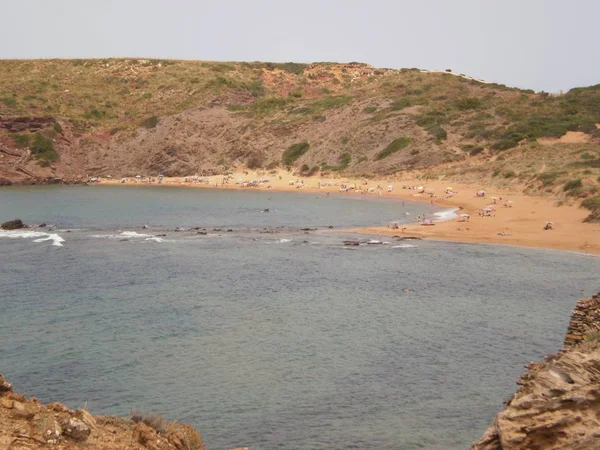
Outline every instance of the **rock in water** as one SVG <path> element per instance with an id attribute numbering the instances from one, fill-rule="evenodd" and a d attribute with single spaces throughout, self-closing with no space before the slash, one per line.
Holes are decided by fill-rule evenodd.
<path id="1" fill-rule="evenodd" d="M 0 226 L 1 229 L 6 230 L 12 230 L 24 228 L 26 227 L 20 219 L 15 219 L 3 223 Z"/>

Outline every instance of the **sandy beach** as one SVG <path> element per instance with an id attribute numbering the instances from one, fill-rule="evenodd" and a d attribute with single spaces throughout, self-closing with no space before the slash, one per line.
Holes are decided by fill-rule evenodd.
<path id="1" fill-rule="evenodd" d="M 484 186 L 453 184 L 446 181 L 426 181 L 406 178 L 400 180 L 376 179 L 300 177 L 281 171 L 276 175 L 247 171 L 232 173 L 227 183 L 222 176 L 199 177 L 197 182 L 191 177 L 164 177 L 160 185 L 196 188 L 249 189 L 322 193 L 338 193 L 355 196 L 383 196 L 431 203 L 444 208 L 457 208 L 456 217 L 450 220 L 441 221 L 432 216 L 434 225 L 424 226 L 418 222 L 400 225 L 398 229 L 390 229 L 387 224 L 347 231 L 374 234 L 424 238 L 425 239 L 464 242 L 501 244 L 575 251 L 592 254 L 600 254 L 600 224 L 582 223 L 588 212 L 584 209 L 570 205 L 556 206 L 556 200 L 549 197 L 528 196 L 517 190 L 488 189 Z M 159 181 L 154 176 L 151 181 L 145 179 L 127 178 L 124 183 L 117 179 L 101 179 L 100 184 L 129 185 L 156 185 Z M 356 187 L 345 192 L 339 190 L 344 185 Z M 547 221 L 552 222 L 552 230 L 544 230 Z M 477 197 L 477 192 L 485 189 L 485 197 Z M 487 207 L 493 208 L 485 215 L 479 214 Z M 248 186 L 253 180 L 258 182 L 256 186 Z M 468 214 L 468 219 L 459 215 Z"/>

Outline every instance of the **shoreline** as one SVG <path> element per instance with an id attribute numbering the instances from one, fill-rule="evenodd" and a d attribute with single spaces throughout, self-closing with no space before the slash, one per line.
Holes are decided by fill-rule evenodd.
<path id="1" fill-rule="evenodd" d="M 587 210 L 571 205 L 556 206 L 554 199 L 527 195 L 516 189 L 487 189 L 483 186 L 464 185 L 443 181 L 426 181 L 407 178 L 402 180 L 384 179 L 361 180 L 355 177 L 324 178 L 318 177 L 298 177 L 281 171 L 275 175 L 262 175 L 256 172 L 234 172 L 228 183 L 223 183 L 223 176 L 198 177 L 209 182 L 186 182 L 184 177 L 164 178 L 162 184 L 158 183 L 156 177 L 152 183 L 128 178 L 125 184 L 116 179 L 103 179 L 97 184 L 113 186 L 149 186 L 268 191 L 347 195 L 356 198 L 371 199 L 375 197 L 426 203 L 442 209 L 459 209 L 457 217 L 441 220 L 431 217 L 434 226 L 423 226 L 419 223 L 399 224 L 399 229 L 389 229 L 386 224 L 341 230 L 347 232 L 388 236 L 415 237 L 430 240 L 472 243 L 485 243 L 573 251 L 584 254 L 600 254 L 600 223 L 583 223 L 583 219 L 588 215 Z M 255 187 L 243 187 L 235 181 L 248 182 L 261 179 L 270 180 Z M 340 193 L 340 185 L 353 185 L 355 189 Z M 552 230 L 544 230 L 545 221 L 552 221 Z M 494 209 L 484 215 L 478 214 L 486 206 Z M 485 197 L 477 197 L 476 193 L 481 189 L 487 190 Z M 421 189 L 403 189 L 404 185 Z M 469 218 L 461 218 L 459 214 L 468 214 Z M 391 192 L 387 192 L 387 186 L 392 186 Z"/>

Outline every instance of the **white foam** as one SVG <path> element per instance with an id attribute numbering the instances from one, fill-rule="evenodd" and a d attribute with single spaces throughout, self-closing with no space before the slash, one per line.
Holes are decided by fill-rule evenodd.
<path id="1" fill-rule="evenodd" d="M 138 233 L 134 231 L 124 231 L 118 234 L 102 234 L 90 235 L 94 238 L 105 239 L 143 239 L 144 241 L 163 242 L 165 241 L 163 239 L 150 234 Z"/>
<path id="2" fill-rule="evenodd" d="M 290 239 L 286 239 L 282 238 L 281 240 L 280 238 L 278 242 L 281 243 L 287 243 L 293 241 Z"/>
<path id="3" fill-rule="evenodd" d="M 436 220 L 440 221 L 444 221 L 451 220 L 457 217 L 456 213 L 458 210 L 458 208 L 452 208 L 454 209 L 450 209 L 437 212 L 433 213 L 434 216 L 436 216 Z"/>
<path id="4" fill-rule="evenodd" d="M 141 238 L 150 238 L 155 236 L 148 234 L 138 233 L 134 231 L 124 231 L 118 236 L 122 237 Z"/>
<path id="5" fill-rule="evenodd" d="M 398 245 L 392 246 L 392 248 L 416 248 L 417 246 L 409 244 L 402 244 Z"/>
<path id="6" fill-rule="evenodd" d="M 52 241 L 52 246 L 62 247 L 65 240 L 59 235 L 54 233 L 50 233 L 34 231 L 12 230 L 11 231 L 5 230 L 0 230 L 0 237 L 13 238 L 34 239 L 33 243 L 34 242 L 38 243 L 48 241 Z"/>

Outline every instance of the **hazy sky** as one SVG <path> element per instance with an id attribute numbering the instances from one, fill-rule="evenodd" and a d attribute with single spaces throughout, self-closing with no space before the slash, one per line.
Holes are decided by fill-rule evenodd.
<path id="1" fill-rule="evenodd" d="M 194 0 L 0 0 L 0 58 L 144 57 L 242 61 L 309 62 L 318 61 L 365 62 L 379 67 L 445 69 L 508 85 L 555 92 L 561 89 L 600 83 L 600 0 Z"/>

